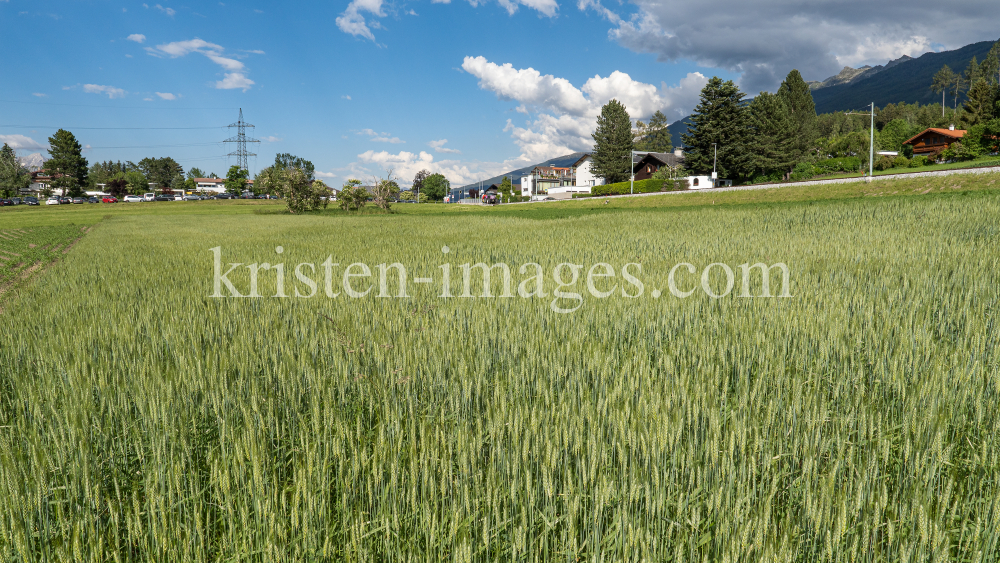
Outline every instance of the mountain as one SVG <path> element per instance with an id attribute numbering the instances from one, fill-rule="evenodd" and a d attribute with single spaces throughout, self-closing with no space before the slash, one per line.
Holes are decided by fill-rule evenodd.
<path id="1" fill-rule="evenodd" d="M 902 102 L 927 104 L 940 103 L 941 95 L 933 92 L 930 88 L 934 74 L 946 64 L 954 71 L 963 72 L 974 55 L 981 62 L 993 46 L 994 41 L 985 41 L 968 45 L 956 50 L 937 53 L 926 53 L 917 58 L 903 57 L 882 66 L 858 69 L 845 68 L 841 73 L 824 81 L 825 86 L 813 86 L 812 92 L 818 113 L 862 109 L 874 102 L 876 106 L 883 107 L 888 104 Z M 950 94 L 946 100 L 949 105 L 954 104 Z M 853 73 L 847 71 L 861 71 L 848 78 Z M 847 79 L 839 82 L 838 76 Z"/>
<path id="2" fill-rule="evenodd" d="M 684 146 L 681 135 L 686 133 L 689 126 L 692 123 L 691 116 L 688 116 L 671 124 L 667 128 L 671 135 L 671 139 L 673 147 L 682 147 Z"/>
<path id="3" fill-rule="evenodd" d="M 23 167 L 32 172 L 40 170 L 47 159 L 40 153 L 34 153 L 29 155 L 17 158 L 18 163 Z"/>
<path id="4" fill-rule="evenodd" d="M 853 68 L 845 66 L 837 75 L 830 77 L 821 82 L 813 81 L 808 82 L 811 89 L 815 90 L 841 84 L 845 84 L 852 83 L 871 76 L 881 71 L 915 59 L 904 54 L 900 59 L 891 60 L 884 66 L 880 65 L 873 67 L 867 65 L 859 68 Z"/>
<path id="5" fill-rule="evenodd" d="M 505 176 L 510 176 L 513 184 L 520 185 L 520 181 L 522 176 L 526 175 L 537 166 L 569 167 L 587 153 L 583 152 L 576 152 L 571 154 L 551 159 L 546 161 L 521 168 L 487 179 L 482 180 L 482 182 L 475 182 L 461 188 L 484 186 L 487 187 L 492 184 L 499 184 Z"/>

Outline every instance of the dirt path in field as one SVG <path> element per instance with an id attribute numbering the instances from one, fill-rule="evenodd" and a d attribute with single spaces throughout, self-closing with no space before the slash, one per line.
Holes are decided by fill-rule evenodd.
<path id="1" fill-rule="evenodd" d="M 68 254 L 77 243 L 93 230 L 94 226 L 80 228 L 81 234 L 75 238 L 55 244 L 50 248 L 41 248 L 53 254 L 46 260 L 39 260 L 26 269 L 20 272 L 12 279 L 0 286 L 0 314 L 3 314 L 8 296 L 20 287 L 26 284 L 32 279 L 42 274 Z M 0 250 L 0 268 L 12 267 L 16 269 L 24 266 L 24 262 L 19 260 L 21 254 L 8 251 Z M 0 239 L 15 240 L 22 237 L 30 235 L 29 231 L 19 230 L 14 232 L 0 231 Z M 28 243 L 29 248 L 37 248 L 36 244 Z"/>

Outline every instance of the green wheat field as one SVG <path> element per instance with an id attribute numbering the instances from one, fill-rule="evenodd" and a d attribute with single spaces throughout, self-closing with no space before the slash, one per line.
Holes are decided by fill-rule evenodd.
<path id="1" fill-rule="evenodd" d="M 1000 561 L 1000 192 L 986 176 L 970 191 L 940 180 L 938 188 L 860 187 L 841 198 L 738 202 L 757 195 L 691 195 L 482 209 L 398 206 L 398 213 L 284 215 L 279 205 L 200 202 L 0 211 L 0 251 L 30 252 L 39 269 L 27 279 L 28 259 L 9 266 L 0 305 L 0 562 L 467 561 L 857 562 Z M 284 298 L 212 298 L 213 247 L 222 247 L 227 262 L 285 262 L 290 294 L 298 262 L 404 263 L 412 276 L 428 275 L 467 262 L 560 264 L 642 263 L 642 297 L 588 298 L 575 314 L 554 314 L 548 298 L 439 298 L 440 287 L 409 285 L 410 298 L 344 297 Z M 791 269 L 791 298 L 674 297 L 666 291 L 667 273 L 679 261 L 702 268 L 710 263 L 783 262 Z M 260 294 L 274 294 L 274 279 L 261 275 Z"/>

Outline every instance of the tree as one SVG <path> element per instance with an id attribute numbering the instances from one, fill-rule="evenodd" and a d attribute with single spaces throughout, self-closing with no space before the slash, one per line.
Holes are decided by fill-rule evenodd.
<path id="1" fill-rule="evenodd" d="M 972 126 L 992 120 L 996 115 L 998 98 L 1000 98 L 1000 88 L 980 78 L 969 90 L 967 96 L 967 100 L 963 107 L 966 113 L 963 117 L 964 121 Z"/>
<path id="2" fill-rule="evenodd" d="M 758 174 L 766 175 L 778 172 L 787 178 L 798 159 L 795 154 L 796 133 L 798 125 L 781 95 L 762 92 L 748 106 L 749 125 L 753 136 L 753 167 Z"/>
<path id="3" fill-rule="evenodd" d="M 424 169 L 417 172 L 414 178 L 412 183 L 411 190 L 417 193 L 418 196 L 423 192 L 424 188 L 424 182 L 429 175 L 431 174 L 429 170 Z"/>
<path id="4" fill-rule="evenodd" d="M 107 181 L 106 186 L 107 193 L 119 199 L 130 193 L 127 179 L 125 173 L 120 173 Z"/>
<path id="5" fill-rule="evenodd" d="M 348 179 L 343 185 L 341 190 L 337 197 L 339 205 L 343 210 L 355 209 L 360 211 L 366 203 L 370 194 L 362 185 L 361 181 L 357 179 Z"/>
<path id="6" fill-rule="evenodd" d="M 790 115 L 794 125 L 792 133 L 794 141 L 790 147 L 794 161 L 800 160 L 812 150 L 814 141 L 819 136 L 816 127 L 817 116 L 814 102 L 809 85 L 804 81 L 798 70 L 792 70 L 787 76 L 778 89 L 777 95 L 784 103 Z"/>
<path id="7" fill-rule="evenodd" d="M 640 137 L 636 142 L 636 150 L 665 153 L 673 150 L 671 135 L 668 129 L 669 124 L 666 116 L 661 111 L 657 110 L 653 115 L 648 124 L 642 128 L 642 133 Z M 637 125 L 642 123 L 638 121 Z"/>
<path id="8" fill-rule="evenodd" d="M 200 178 L 207 178 L 206 173 L 199 168 L 193 167 L 187 172 L 187 178 L 191 179 Z"/>
<path id="9" fill-rule="evenodd" d="M 241 194 L 247 189 L 248 181 L 248 172 L 237 165 L 232 165 L 228 171 L 226 180 L 224 185 L 227 192 L 235 194 Z"/>
<path id="10" fill-rule="evenodd" d="M 279 195 L 285 200 L 289 212 L 293 214 L 317 210 L 328 205 L 329 188 L 321 181 L 311 181 L 305 171 L 296 167 L 286 167 L 272 166 L 260 171 L 255 180 L 255 185 L 262 191 Z M 235 166 L 230 169 L 231 174 L 234 168 L 239 168 Z"/>
<path id="11" fill-rule="evenodd" d="M 752 171 L 751 144 L 744 95 L 732 81 L 723 81 L 717 77 L 712 77 L 701 92 L 699 105 L 695 108 L 687 134 L 682 136 L 686 149 L 685 167 L 695 173 L 712 172 L 716 146 L 718 151 L 718 177 L 745 177 Z"/>
<path id="12" fill-rule="evenodd" d="M 185 190 L 185 184 L 187 181 L 183 173 L 175 176 L 171 181 L 169 186 L 164 189 L 162 193 L 168 195 L 177 192 L 183 194 Z"/>
<path id="13" fill-rule="evenodd" d="M 977 81 L 981 79 L 981 75 L 980 66 L 978 62 L 977 57 L 973 56 L 966 69 L 963 76 L 967 85 L 970 87 L 974 85 Z"/>
<path id="14" fill-rule="evenodd" d="M 499 191 L 502 195 L 503 199 L 501 200 L 505 203 L 508 203 L 512 201 L 512 195 L 513 189 L 512 182 L 509 176 L 504 176 L 499 187 Z"/>
<path id="15" fill-rule="evenodd" d="M 148 180 L 143 173 L 137 170 L 131 170 L 125 173 L 125 177 L 129 193 L 136 195 L 141 195 L 147 192 L 149 188 L 149 184 Z"/>
<path id="16" fill-rule="evenodd" d="M 429 200 L 437 202 L 441 202 L 450 190 L 450 183 L 442 174 L 436 173 L 428 176 L 424 179 L 422 192 L 426 195 Z"/>
<path id="17" fill-rule="evenodd" d="M 149 183 L 154 183 L 161 188 L 166 188 L 170 186 L 174 178 L 178 175 L 183 175 L 184 171 L 182 166 L 169 156 L 162 158 L 144 158 L 138 163 L 137 167 L 146 177 Z"/>
<path id="18" fill-rule="evenodd" d="M 964 77 L 961 73 L 955 73 L 953 77 L 952 86 L 954 109 L 957 109 L 957 103 L 961 93 L 965 92 L 967 88 L 967 83 Z"/>
<path id="19" fill-rule="evenodd" d="M 944 117 L 946 104 L 945 101 L 945 95 L 954 81 L 955 77 L 955 74 L 948 65 L 944 65 L 933 77 L 931 88 L 935 93 L 940 92 L 942 95 L 942 117 Z"/>
<path id="20" fill-rule="evenodd" d="M 311 181 L 315 179 L 314 166 L 312 162 L 288 153 L 276 154 L 274 165 L 275 168 L 282 169 L 298 169 L 303 171 L 307 178 Z"/>
<path id="21" fill-rule="evenodd" d="M 106 161 L 95 163 L 91 166 L 88 173 L 88 184 L 92 189 L 96 189 L 99 184 L 105 184 L 117 175 L 125 173 L 128 169 L 127 164 L 120 162 Z"/>
<path id="22" fill-rule="evenodd" d="M 0 197 L 13 197 L 19 194 L 21 190 L 29 187 L 31 183 L 31 175 L 20 164 L 17 160 L 15 151 L 7 144 L 5 142 L 0 152 Z"/>
<path id="23" fill-rule="evenodd" d="M 1000 40 L 993 45 L 980 67 L 981 74 L 990 84 L 1000 84 Z"/>
<path id="24" fill-rule="evenodd" d="M 594 149 L 592 155 L 592 170 L 595 175 L 604 179 L 609 184 L 628 180 L 632 174 L 632 157 L 631 152 L 634 148 L 630 117 L 624 105 L 616 99 L 612 99 L 602 107 L 601 112 L 597 119 L 596 129 L 592 136 L 594 140 Z"/>
<path id="25" fill-rule="evenodd" d="M 386 172 L 385 178 L 375 177 L 373 180 L 373 189 L 372 193 L 375 205 L 382 209 L 388 211 L 392 202 L 398 198 L 400 193 L 400 189 L 398 184 L 393 175 L 393 170 L 391 169 Z"/>
<path id="26" fill-rule="evenodd" d="M 903 119 L 894 119 L 883 127 L 881 131 L 877 133 L 878 141 L 879 146 L 884 150 L 895 151 L 903 151 L 902 144 L 911 137 L 913 132 L 907 122 Z"/>
<path id="27" fill-rule="evenodd" d="M 49 140 L 50 148 L 50 158 L 45 164 L 45 170 L 54 178 L 50 185 L 54 188 L 62 190 L 61 194 L 77 197 L 83 194 L 83 187 L 87 185 L 88 165 L 87 160 L 82 157 L 82 148 L 80 144 L 72 133 L 60 128 Z"/>

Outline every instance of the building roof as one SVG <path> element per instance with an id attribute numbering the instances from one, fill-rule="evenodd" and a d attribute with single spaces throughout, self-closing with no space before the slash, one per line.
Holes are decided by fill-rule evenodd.
<path id="1" fill-rule="evenodd" d="M 911 144 L 924 135 L 928 133 L 934 133 L 957 139 L 963 138 L 967 131 L 965 130 L 955 130 L 940 128 L 928 128 L 904 142 L 903 144 Z"/>
<path id="2" fill-rule="evenodd" d="M 660 165 L 665 165 L 674 167 L 684 163 L 684 157 L 678 157 L 673 153 L 659 153 L 651 152 L 644 155 L 636 161 L 635 159 L 635 164 L 641 163 L 647 160 L 652 160 L 656 162 Z"/>

